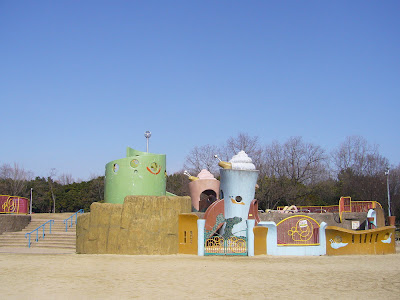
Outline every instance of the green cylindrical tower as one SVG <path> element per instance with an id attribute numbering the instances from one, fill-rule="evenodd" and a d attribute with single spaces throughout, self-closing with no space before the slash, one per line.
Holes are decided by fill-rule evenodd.
<path id="1" fill-rule="evenodd" d="M 156 154 L 138 151 L 129 147 L 127 149 L 127 156 L 128 157 L 112 161 L 106 164 L 105 171 L 105 203 L 124 203 L 124 198 L 128 195 L 145 195 L 162 196 L 166 195 L 166 155 L 162 154 Z"/>

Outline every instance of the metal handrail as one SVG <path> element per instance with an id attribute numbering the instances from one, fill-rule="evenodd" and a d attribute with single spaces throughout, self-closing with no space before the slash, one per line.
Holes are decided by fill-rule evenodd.
<path id="1" fill-rule="evenodd" d="M 65 230 L 67 233 L 68 227 L 72 227 L 73 225 L 73 218 L 75 215 L 75 224 L 77 223 L 77 219 L 78 213 L 83 214 L 85 210 L 81 209 L 79 210 L 68 218 L 64 220 L 64 223 L 66 227 Z M 71 219 L 70 224 L 70 226 L 68 226 L 69 219 Z"/>
<path id="2" fill-rule="evenodd" d="M 51 234 L 51 228 L 52 222 L 54 225 L 54 220 L 49 220 L 32 231 L 30 232 L 25 234 L 25 238 L 27 238 L 27 234 L 29 237 L 28 242 L 28 246 L 30 249 L 31 243 L 31 234 L 36 231 L 36 237 L 35 241 L 38 242 L 39 237 L 39 233 L 38 233 L 40 228 L 43 227 L 42 239 L 43 238 L 45 237 L 45 226 L 47 223 L 51 223 L 49 225 L 49 234 Z"/>

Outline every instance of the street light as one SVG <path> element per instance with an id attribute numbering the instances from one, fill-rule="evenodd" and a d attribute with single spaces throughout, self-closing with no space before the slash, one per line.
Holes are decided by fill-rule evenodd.
<path id="1" fill-rule="evenodd" d="M 144 135 L 146 138 L 147 139 L 147 143 L 146 152 L 149 152 L 149 138 L 151 137 L 151 133 L 150 131 L 146 131 L 144 134 Z"/>
<path id="2" fill-rule="evenodd" d="M 389 176 L 390 170 L 388 167 L 388 169 L 385 173 L 386 176 L 387 174 L 387 185 L 388 201 L 388 215 L 390 218 L 391 214 L 391 209 L 390 196 L 389 181 Z"/>
<path id="3" fill-rule="evenodd" d="M 30 191 L 30 207 L 29 214 L 32 214 L 32 194 L 33 188 L 31 188 Z"/>

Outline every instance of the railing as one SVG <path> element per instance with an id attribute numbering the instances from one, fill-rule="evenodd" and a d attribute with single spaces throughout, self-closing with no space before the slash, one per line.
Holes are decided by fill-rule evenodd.
<path id="1" fill-rule="evenodd" d="M 68 227 L 71 227 L 75 224 L 77 223 L 77 218 L 78 214 L 83 214 L 85 210 L 81 209 L 79 210 L 71 216 L 68 218 L 64 220 L 64 223 L 66 227 L 65 228 L 66 233 L 68 229 Z M 73 223 L 73 218 L 75 215 L 75 223 Z M 68 226 L 68 223 L 70 219 L 70 225 Z"/>
<path id="2" fill-rule="evenodd" d="M 36 231 L 36 237 L 35 241 L 38 242 L 39 236 L 39 230 L 42 226 L 43 228 L 42 238 L 46 237 L 45 236 L 45 226 L 48 222 L 49 224 L 49 234 L 51 234 L 51 230 L 52 222 L 54 225 L 54 220 L 49 220 L 32 231 L 28 233 L 25 234 L 25 238 L 29 235 L 28 244 L 29 249 L 31 245 L 31 234 Z"/>
<path id="3" fill-rule="evenodd" d="M 373 201 L 351 201 L 350 205 L 347 204 L 342 206 L 345 212 L 368 212 L 369 209 L 378 207 L 382 208 L 381 204 L 379 202 Z M 340 205 L 332 205 L 328 206 L 296 206 L 298 210 L 298 211 L 307 212 L 306 210 L 311 213 L 333 213 L 338 212 L 340 211 L 339 206 Z M 276 208 L 278 211 L 282 211 L 285 207 L 284 206 L 280 206 Z"/>

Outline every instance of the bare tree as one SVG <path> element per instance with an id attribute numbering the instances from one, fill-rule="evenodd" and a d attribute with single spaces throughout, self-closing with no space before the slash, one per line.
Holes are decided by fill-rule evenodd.
<path id="1" fill-rule="evenodd" d="M 187 156 L 183 167 L 196 176 L 203 168 L 215 175 L 219 174 L 219 169 L 218 164 L 214 157 L 219 151 L 218 146 L 209 145 L 205 145 L 200 147 L 196 147 L 190 151 L 189 155 Z"/>
<path id="2" fill-rule="evenodd" d="M 14 162 L 13 166 L 7 164 L 3 164 L 0 168 L 0 179 L 4 179 L 7 191 L 6 192 L 12 195 L 19 195 L 24 191 L 26 187 L 27 181 L 32 179 L 33 175 L 32 172 L 26 170 L 17 163 Z"/>
<path id="3" fill-rule="evenodd" d="M 303 142 L 301 137 L 291 137 L 285 144 L 281 145 L 277 142 L 273 143 L 264 150 L 264 162 L 266 166 L 266 172 L 267 176 L 286 177 L 295 183 L 308 184 L 314 183 L 320 180 L 327 178 L 326 168 L 327 166 L 327 158 L 323 149 L 319 146 Z"/>
<path id="4" fill-rule="evenodd" d="M 74 180 L 71 174 L 64 173 L 59 176 L 58 177 L 57 182 L 62 185 L 68 185 L 73 183 L 74 181 Z"/>
<path id="5" fill-rule="evenodd" d="M 242 150 L 246 152 L 246 153 L 252 160 L 257 170 L 261 170 L 263 166 L 262 155 L 262 149 L 260 145 L 258 136 L 251 136 L 246 133 L 240 133 L 235 137 L 229 137 L 225 144 L 221 149 L 221 153 L 220 154 L 223 160 L 229 161 L 232 157 Z"/>
<path id="6" fill-rule="evenodd" d="M 339 181 L 338 190 L 341 194 L 350 196 L 354 199 L 361 200 L 373 200 L 378 201 L 385 206 L 385 198 L 386 182 L 384 174 L 389 165 L 388 159 L 380 155 L 378 151 L 378 146 L 369 144 L 363 137 L 357 136 L 350 136 L 336 149 L 332 152 L 332 156 L 336 169 L 337 177 Z"/>
<path id="7" fill-rule="evenodd" d="M 312 193 L 312 187 L 317 183 L 328 178 L 328 173 L 326 172 L 327 162 L 327 158 L 323 149 L 319 146 L 303 142 L 301 137 L 292 137 L 286 143 L 282 144 L 276 141 L 269 145 L 265 148 L 262 157 L 262 167 L 259 180 L 259 189 L 257 192 L 257 196 L 263 207 L 274 209 L 279 203 L 282 205 L 293 204 L 300 205 L 306 201 L 308 196 Z"/>
<path id="8" fill-rule="evenodd" d="M 275 141 L 270 145 L 266 146 L 263 153 L 263 160 L 264 164 L 263 169 L 263 175 L 269 177 L 278 177 L 285 176 L 285 159 L 283 146 L 276 141 Z"/>
<path id="9" fill-rule="evenodd" d="M 380 173 L 388 167 L 388 160 L 379 154 L 377 145 L 370 145 L 365 138 L 358 136 L 348 136 L 345 140 L 339 147 L 332 152 L 332 158 L 338 174 L 350 168 L 355 175 L 361 175 L 372 176 Z"/>
<path id="10" fill-rule="evenodd" d="M 219 170 L 218 163 L 214 157 L 215 154 L 218 154 L 222 160 L 229 161 L 232 157 L 234 155 L 241 151 L 245 151 L 252 160 L 258 170 L 262 167 L 262 156 L 261 158 L 262 151 L 258 141 L 258 137 L 251 137 L 247 134 L 241 133 L 236 137 L 230 137 L 224 146 L 220 147 L 213 145 L 196 146 L 191 150 L 184 163 L 184 168 L 186 169 L 195 175 L 203 169 L 210 171 L 213 175 L 219 175 Z"/>

